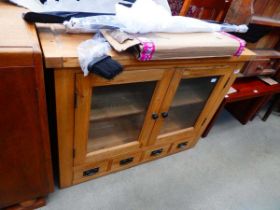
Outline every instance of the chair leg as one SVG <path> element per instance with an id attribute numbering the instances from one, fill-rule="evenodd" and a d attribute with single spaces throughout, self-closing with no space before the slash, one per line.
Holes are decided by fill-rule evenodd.
<path id="1" fill-rule="evenodd" d="M 279 94 L 276 96 L 275 97 L 272 101 L 270 105 L 262 119 L 264 121 L 266 121 L 272 112 L 274 108 L 279 101 L 280 100 L 280 96 Z"/>
<path id="2" fill-rule="evenodd" d="M 179 15 L 181 16 L 185 16 L 187 13 L 189 9 L 191 2 L 191 0 L 184 0 L 183 5 L 180 11 Z"/>
<path id="3" fill-rule="evenodd" d="M 265 97 L 263 97 L 258 106 L 258 108 L 257 106 L 254 114 L 253 114 L 250 120 L 250 121 L 254 121 L 253 120 L 259 112 L 261 109 L 262 108 L 270 101 L 273 96 L 274 95 L 269 95 Z"/>

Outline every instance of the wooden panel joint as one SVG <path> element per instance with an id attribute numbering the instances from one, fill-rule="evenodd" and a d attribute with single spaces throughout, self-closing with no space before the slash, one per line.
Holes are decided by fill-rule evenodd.
<path id="1" fill-rule="evenodd" d="M 73 158 L 77 157 L 76 156 L 76 151 L 77 150 L 73 149 Z"/>

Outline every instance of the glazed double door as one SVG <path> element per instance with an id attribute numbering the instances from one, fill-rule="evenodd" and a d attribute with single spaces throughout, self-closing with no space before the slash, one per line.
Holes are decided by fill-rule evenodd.
<path id="1" fill-rule="evenodd" d="M 214 104 L 220 92 L 231 75 L 231 69 L 228 67 L 213 68 L 210 70 L 205 67 L 191 68 L 179 67 L 172 69 L 126 70 L 122 73 L 112 80 L 106 80 L 95 75 L 85 77 L 81 74 L 76 74 L 76 95 L 75 118 L 75 129 L 74 146 L 75 150 L 74 165 L 80 165 L 87 162 L 100 160 L 105 157 L 109 157 L 134 150 L 141 147 L 160 144 L 166 142 L 177 141 L 195 136 L 207 118 L 211 104 Z"/>

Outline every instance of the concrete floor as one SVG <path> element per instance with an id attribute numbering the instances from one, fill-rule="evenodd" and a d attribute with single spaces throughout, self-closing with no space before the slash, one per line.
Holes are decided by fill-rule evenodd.
<path id="1" fill-rule="evenodd" d="M 81 184 L 62 190 L 57 190 L 49 196 L 48 205 L 41 210 L 169 210 L 280 210 L 280 116 L 272 115 L 265 124 L 258 117 L 252 122 L 243 126 L 226 112 L 223 112 L 209 136 L 198 143 L 194 149 L 173 155 L 120 172 L 103 177 Z"/>

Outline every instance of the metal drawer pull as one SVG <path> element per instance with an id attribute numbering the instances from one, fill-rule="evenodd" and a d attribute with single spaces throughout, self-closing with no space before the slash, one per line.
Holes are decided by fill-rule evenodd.
<path id="1" fill-rule="evenodd" d="M 152 119 L 156 120 L 156 119 L 160 118 L 159 117 L 157 113 L 153 113 L 152 115 Z"/>
<path id="2" fill-rule="evenodd" d="M 90 176 L 94 175 L 98 173 L 100 168 L 98 167 L 96 168 L 94 168 L 83 172 L 83 176 Z"/>
<path id="3" fill-rule="evenodd" d="M 163 151 L 163 148 L 157 150 L 155 150 L 151 152 L 150 156 L 156 156 L 160 155 Z"/>
<path id="4" fill-rule="evenodd" d="M 167 118 L 168 116 L 168 112 L 165 112 L 161 113 L 161 114 L 163 118 Z"/>
<path id="5" fill-rule="evenodd" d="M 121 165 L 125 165 L 130 163 L 133 162 L 134 158 L 132 157 L 125 159 L 120 161 L 119 164 Z"/>
<path id="6" fill-rule="evenodd" d="M 186 147 L 188 144 L 188 142 L 182 142 L 184 143 L 179 143 L 177 146 L 178 149 L 182 149 Z"/>

